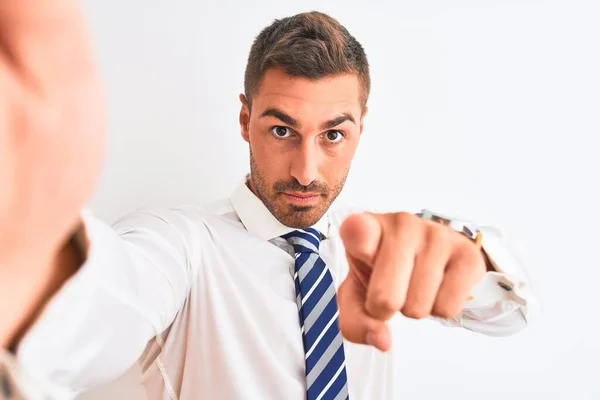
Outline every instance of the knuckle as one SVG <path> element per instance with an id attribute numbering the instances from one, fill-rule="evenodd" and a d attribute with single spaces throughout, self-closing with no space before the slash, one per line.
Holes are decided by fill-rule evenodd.
<path id="1" fill-rule="evenodd" d="M 465 274 L 475 274 L 479 275 L 484 273 L 486 269 L 484 260 L 482 255 L 476 247 L 468 247 L 461 252 L 457 258 L 456 267 L 459 271 Z"/>
<path id="2" fill-rule="evenodd" d="M 442 304 L 436 304 L 433 311 L 434 315 L 445 319 L 449 319 L 457 317 L 460 313 L 461 309 L 460 306 L 455 305 L 447 303 Z"/>
<path id="3" fill-rule="evenodd" d="M 430 313 L 430 309 L 424 305 L 414 304 L 405 306 L 402 310 L 402 314 L 409 318 L 416 319 L 422 319 L 427 317 Z"/>
<path id="4" fill-rule="evenodd" d="M 414 226 L 417 221 L 419 221 L 418 217 L 414 215 L 407 212 L 399 212 L 394 214 L 394 221 L 396 226 L 399 227 L 410 226 Z"/>
<path id="5" fill-rule="evenodd" d="M 447 227 L 434 222 L 428 222 L 426 232 L 426 237 L 429 243 L 438 246 L 444 245 L 444 246 L 448 247 L 447 244 L 451 243 L 451 235 L 455 232 L 453 232 Z"/>
<path id="6" fill-rule="evenodd" d="M 380 294 L 376 294 L 370 298 L 370 300 L 368 303 L 369 312 L 375 315 L 380 316 L 387 316 L 396 312 L 402 307 L 401 300 L 398 296 L 388 296 Z"/>

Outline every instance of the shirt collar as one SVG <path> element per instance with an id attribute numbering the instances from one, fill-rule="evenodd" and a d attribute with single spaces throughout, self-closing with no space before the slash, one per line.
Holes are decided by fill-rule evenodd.
<path id="1" fill-rule="evenodd" d="M 296 229 L 284 225 L 278 220 L 272 214 L 261 200 L 251 191 L 247 184 L 248 175 L 237 187 L 231 197 L 231 202 L 234 209 L 247 230 L 265 240 L 270 240 L 293 231 Z M 318 230 L 325 236 L 329 236 L 329 228 L 328 213 L 325 213 L 323 217 L 312 227 Z"/>

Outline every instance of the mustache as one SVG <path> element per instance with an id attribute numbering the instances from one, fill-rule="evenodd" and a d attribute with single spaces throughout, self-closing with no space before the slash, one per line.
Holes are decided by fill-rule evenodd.
<path id="1" fill-rule="evenodd" d="M 302 185 L 295 179 L 291 181 L 279 181 L 274 184 L 274 189 L 279 192 L 289 191 L 296 192 L 306 192 L 322 194 L 327 194 L 329 190 L 328 186 L 324 183 L 314 181 L 307 185 Z"/>

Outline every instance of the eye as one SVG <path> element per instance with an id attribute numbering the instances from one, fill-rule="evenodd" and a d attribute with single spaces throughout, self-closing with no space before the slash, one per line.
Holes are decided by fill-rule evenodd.
<path id="1" fill-rule="evenodd" d="M 341 141 L 344 137 L 343 133 L 339 131 L 335 130 L 331 130 L 326 133 L 326 138 L 329 142 L 333 143 L 337 143 Z"/>
<path id="2" fill-rule="evenodd" d="M 291 133 L 289 128 L 282 126 L 276 126 L 271 129 L 271 133 L 277 138 L 280 139 L 288 137 Z"/>

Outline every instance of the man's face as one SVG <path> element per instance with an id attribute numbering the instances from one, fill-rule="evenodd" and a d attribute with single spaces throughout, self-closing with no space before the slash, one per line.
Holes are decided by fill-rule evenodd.
<path id="1" fill-rule="evenodd" d="M 284 225 L 296 228 L 306 228 L 316 223 L 324 214 L 343 188 L 362 131 L 363 121 L 366 110 L 361 103 L 361 87 L 357 75 L 344 75 L 313 81 L 303 78 L 291 77 L 278 69 L 270 69 L 265 74 L 258 91 L 253 98 L 251 113 L 245 98 L 241 95 L 242 107 L 240 118 L 243 138 L 250 143 L 251 173 L 250 188 L 263 202 L 272 214 Z"/>

